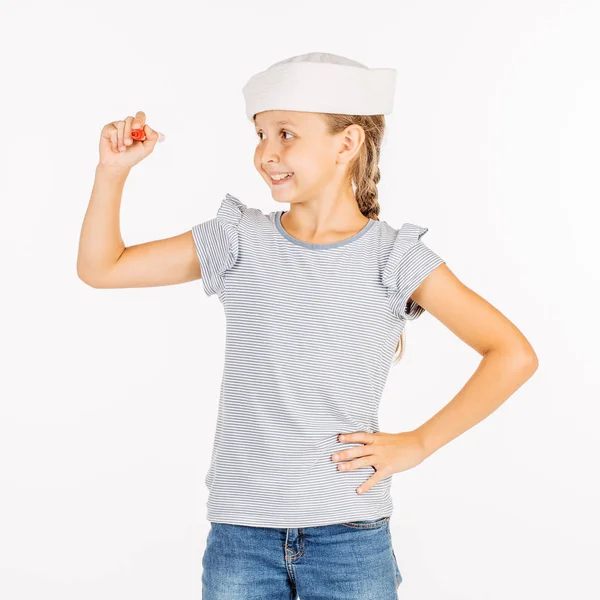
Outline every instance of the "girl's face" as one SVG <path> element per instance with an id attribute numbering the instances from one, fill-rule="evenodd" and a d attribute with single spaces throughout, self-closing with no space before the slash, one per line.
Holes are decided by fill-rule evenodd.
<path id="1" fill-rule="evenodd" d="M 347 148 L 344 143 L 344 134 L 332 136 L 327 133 L 324 120 L 316 113 L 276 110 L 260 112 L 255 117 L 255 127 L 257 138 L 257 144 L 254 156 L 254 164 L 259 173 L 270 187 L 273 199 L 283 202 L 297 202 L 317 199 L 324 196 L 336 195 L 343 184 L 347 167 Z M 274 182 L 269 173 L 293 173 L 292 177 L 280 183 Z"/>

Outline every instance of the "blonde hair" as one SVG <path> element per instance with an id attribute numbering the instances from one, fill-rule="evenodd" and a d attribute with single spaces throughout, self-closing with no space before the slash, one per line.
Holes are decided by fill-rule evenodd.
<path id="1" fill-rule="evenodd" d="M 350 164 L 348 174 L 360 210 L 364 216 L 379 221 L 380 206 L 379 208 L 377 184 L 380 180 L 379 161 L 386 123 L 384 115 L 357 115 L 318 113 L 323 118 L 328 128 L 328 134 L 334 135 L 339 133 L 352 124 L 357 124 L 364 130 L 365 139 L 357 154 Z M 405 334 L 404 329 L 401 334 L 392 359 L 392 366 L 398 363 L 404 354 L 405 342 Z"/>

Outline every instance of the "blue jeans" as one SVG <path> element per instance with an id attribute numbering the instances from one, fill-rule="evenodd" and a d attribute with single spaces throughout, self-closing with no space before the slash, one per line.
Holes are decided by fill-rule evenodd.
<path id="1" fill-rule="evenodd" d="M 267 528 L 211 522 L 202 563 L 202 600 L 316 600 L 396 600 L 398 588 L 402 580 L 393 548 L 389 523 L 390 517 L 329 525 L 301 528 Z"/>

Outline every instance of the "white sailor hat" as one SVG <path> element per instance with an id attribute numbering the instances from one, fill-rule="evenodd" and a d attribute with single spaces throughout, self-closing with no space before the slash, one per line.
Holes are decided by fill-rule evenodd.
<path id="1" fill-rule="evenodd" d="M 316 52 L 292 57 L 276 63 L 267 69 L 252 76 L 242 90 L 245 100 L 247 117 L 252 122 L 255 114 L 269 110 L 287 110 L 294 111 L 362 115 L 390 114 L 392 111 L 397 70 L 390 68 L 369 68 L 365 65 L 345 57 L 332 54 Z"/>

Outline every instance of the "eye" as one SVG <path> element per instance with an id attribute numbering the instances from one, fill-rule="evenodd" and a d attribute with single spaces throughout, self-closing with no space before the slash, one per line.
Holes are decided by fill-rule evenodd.
<path id="1" fill-rule="evenodd" d="M 260 141 L 262 141 L 262 139 L 261 134 L 264 132 L 260 131 L 258 133 L 257 131 L 257 136 L 258 136 Z M 291 133 L 285 130 L 280 130 L 284 133 L 286 133 L 294 137 Z"/>

